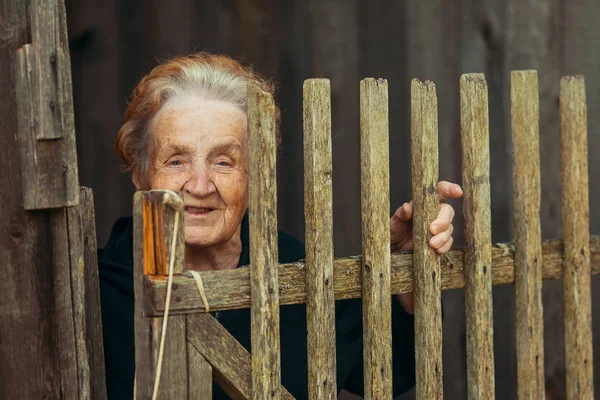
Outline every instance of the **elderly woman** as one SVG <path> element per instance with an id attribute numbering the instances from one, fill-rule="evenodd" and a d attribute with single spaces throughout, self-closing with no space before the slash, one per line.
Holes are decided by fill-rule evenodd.
<path id="1" fill-rule="evenodd" d="M 249 69 L 228 57 L 203 53 L 172 59 L 155 68 L 134 89 L 125 116 L 125 121 L 118 134 L 117 147 L 132 175 L 136 190 L 167 189 L 181 191 L 185 205 L 185 268 L 195 270 L 218 270 L 238 268 L 249 263 L 248 223 L 246 215 L 248 198 L 248 140 L 246 106 L 246 87 L 248 82 L 254 82 L 268 92 L 273 92 L 273 87 Z M 105 248 L 99 251 L 102 308 L 108 396 L 110 400 L 132 398 L 135 365 L 134 360 L 132 218 L 121 218 L 115 224 Z M 339 301 L 336 305 L 337 352 L 337 388 L 360 394 L 363 390 L 362 343 L 362 312 L 360 299 Z M 304 304 L 281 307 L 281 340 L 282 384 L 298 399 L 307 398 L 306 312 Z M 412 294 L 405 294 L 393 298 L 393 333 L 394 393 L 398 394 L 414 386 L 414 348 L 412 307 Z M 412 248 L 411 214 L 413 205 L 406 203 L 391 217 L 392 251 L 404 251 Z M 220 312 L 216 317 L 240 343 L 250 351 L 250 313 L 248 309 Z M 432 238 L 430 244 L 441 254 L 451 248 L 453 209 L 443 203 L 438 217 L 431 225 Z M 293 262 L 304 258 L 304 244 L 281 232 L 279 238 L 279 263 Z M 459 198 L 463 193 L 458 185 L 439 182 L 440 198 Z M 218 387 L 214 388 L 214 399 L 228 398 Z"/>

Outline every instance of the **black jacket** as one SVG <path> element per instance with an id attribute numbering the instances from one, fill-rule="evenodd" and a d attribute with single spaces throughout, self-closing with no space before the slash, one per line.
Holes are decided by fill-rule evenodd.
<path id="1" fill-rule="evenodd" d="M 121 218 L 115 223 L 105 248 L 99 250 L 99 268 L 108 400 L 132 399 L 135 366 L 134 341 L 133 247 L 133 218 Z M 336 333 L 337 375 L 338 393 L 342 388 L 359 395 L 363 395 L 363 363 L 362 308 L 360 299 L 336 301 Z M 280 306 L 281 374 L 282 383 L 296 399 L 308 399 L 306 316 L 305 304 Z M 415 381 L 414 336 L 414 318 L 404 311 L 397 300 L 392 299 L 393 358 L 393 387 L 395 396 L 411 388 Z M 246 349 L 250 350 L 250 309 L 240 309 L 218 312 L 217 319 Z M 279 263 L 288 263 L 304 259 L 304 247 L 302 243 L 285 233 L 279 233 Z M 248 220 L 246 216 L 242 223 L 242 250 L 239 267 L 249 264 Z M 213 399 L 228 399 L 226 395 L 215 385 L 213 389 Z"/>

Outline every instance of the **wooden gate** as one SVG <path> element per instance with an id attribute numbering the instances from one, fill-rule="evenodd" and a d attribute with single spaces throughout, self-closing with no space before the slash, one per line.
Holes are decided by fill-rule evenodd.
<path id="1" fill-rule="evenodd" d="M 292 397 L 280 383 L 279 305 L 307 303 L 309 395 L 311 399 L 336 399 L 334 300 L 362 297 L 363 313 L 365 399 L 392 399 L 391 310 L 392 294 L 415 291 L 416 390 L 418 399 L 442 399 L 442 339 L 441 290 L 464 287 L 466 293 L 468 394 L 470 399 L 494 399 L 492 285 L 513 283 L 516 287 L 517 374 L 519 399 L 544 399 L 543 336 L 541 289 L 543 279 L 564 279 L 567 391 L 569 399 L 593 399 L 590 276 L 600 271 L 600 238 L 589 239 L 589 223 L 586 107 L 584 77 L 564 77 L 560 83 L 563 240 L 541 241 L 538 77 L 536 71 L 514 71 L 511 76 L 511 108 L 513 140 L 515 243 L 491 245 L 488 96 L 486 83 L 482 73 L 461 76 L 461 116 L 466 247 L 439 257 L 428 245 L 430 224 L 438 213 L 438 166 L 437 98 L 433 82 L 412 81 L 412 167 L 414 252 L 390 255 L 389 149 L 387 80 L 365 79 L 360 83 L 362 256 L 333 259 L 332 221 L 330 88 L 328 79 L 308 79 L 304 86 L 304 122 L 306 261 L 278 265 L 275 162 L 276 152 L 273 99 L 252 85 L 248 90 L 248 113 L 250 168 L 250 268 L 195 273 L 184 270 L 183 201 L 174 191 L 137 192 L 134 201 L 134 258 L 136 350 L 136 399 L 149 399 L 157 387 L 159 399 L 211 398 L 212 378 L 234 399 L 275 399 Z M 248 353 L 209 312 L 251 307 L 252 354 Z"/>

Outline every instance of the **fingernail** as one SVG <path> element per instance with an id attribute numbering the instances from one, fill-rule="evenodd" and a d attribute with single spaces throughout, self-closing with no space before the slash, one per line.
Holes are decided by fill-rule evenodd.
<path id="1" fill-rule="evenodd" d="M 437 239 L 432 239 L 431 241 L 431 245 L 434 247 L 438 247 L 439 243 L 439 240 Z"/>
<path id="2" fill-rule="evenodd" d="M 437 234 L 438 232 L 438 225 L 436 224 L 432 224 L 431 228 L 434 234 Z"/>

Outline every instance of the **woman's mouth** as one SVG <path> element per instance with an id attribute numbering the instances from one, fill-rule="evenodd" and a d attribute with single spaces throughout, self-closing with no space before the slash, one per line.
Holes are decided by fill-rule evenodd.
<path id="1" fill-rule="evenodd" d="M 185 206 L 185 213 L 190 216 L 193 217 L 203 217 L 207 216 L 213 212 L 214 210 L 213 208 L 199 207 Z"/>

